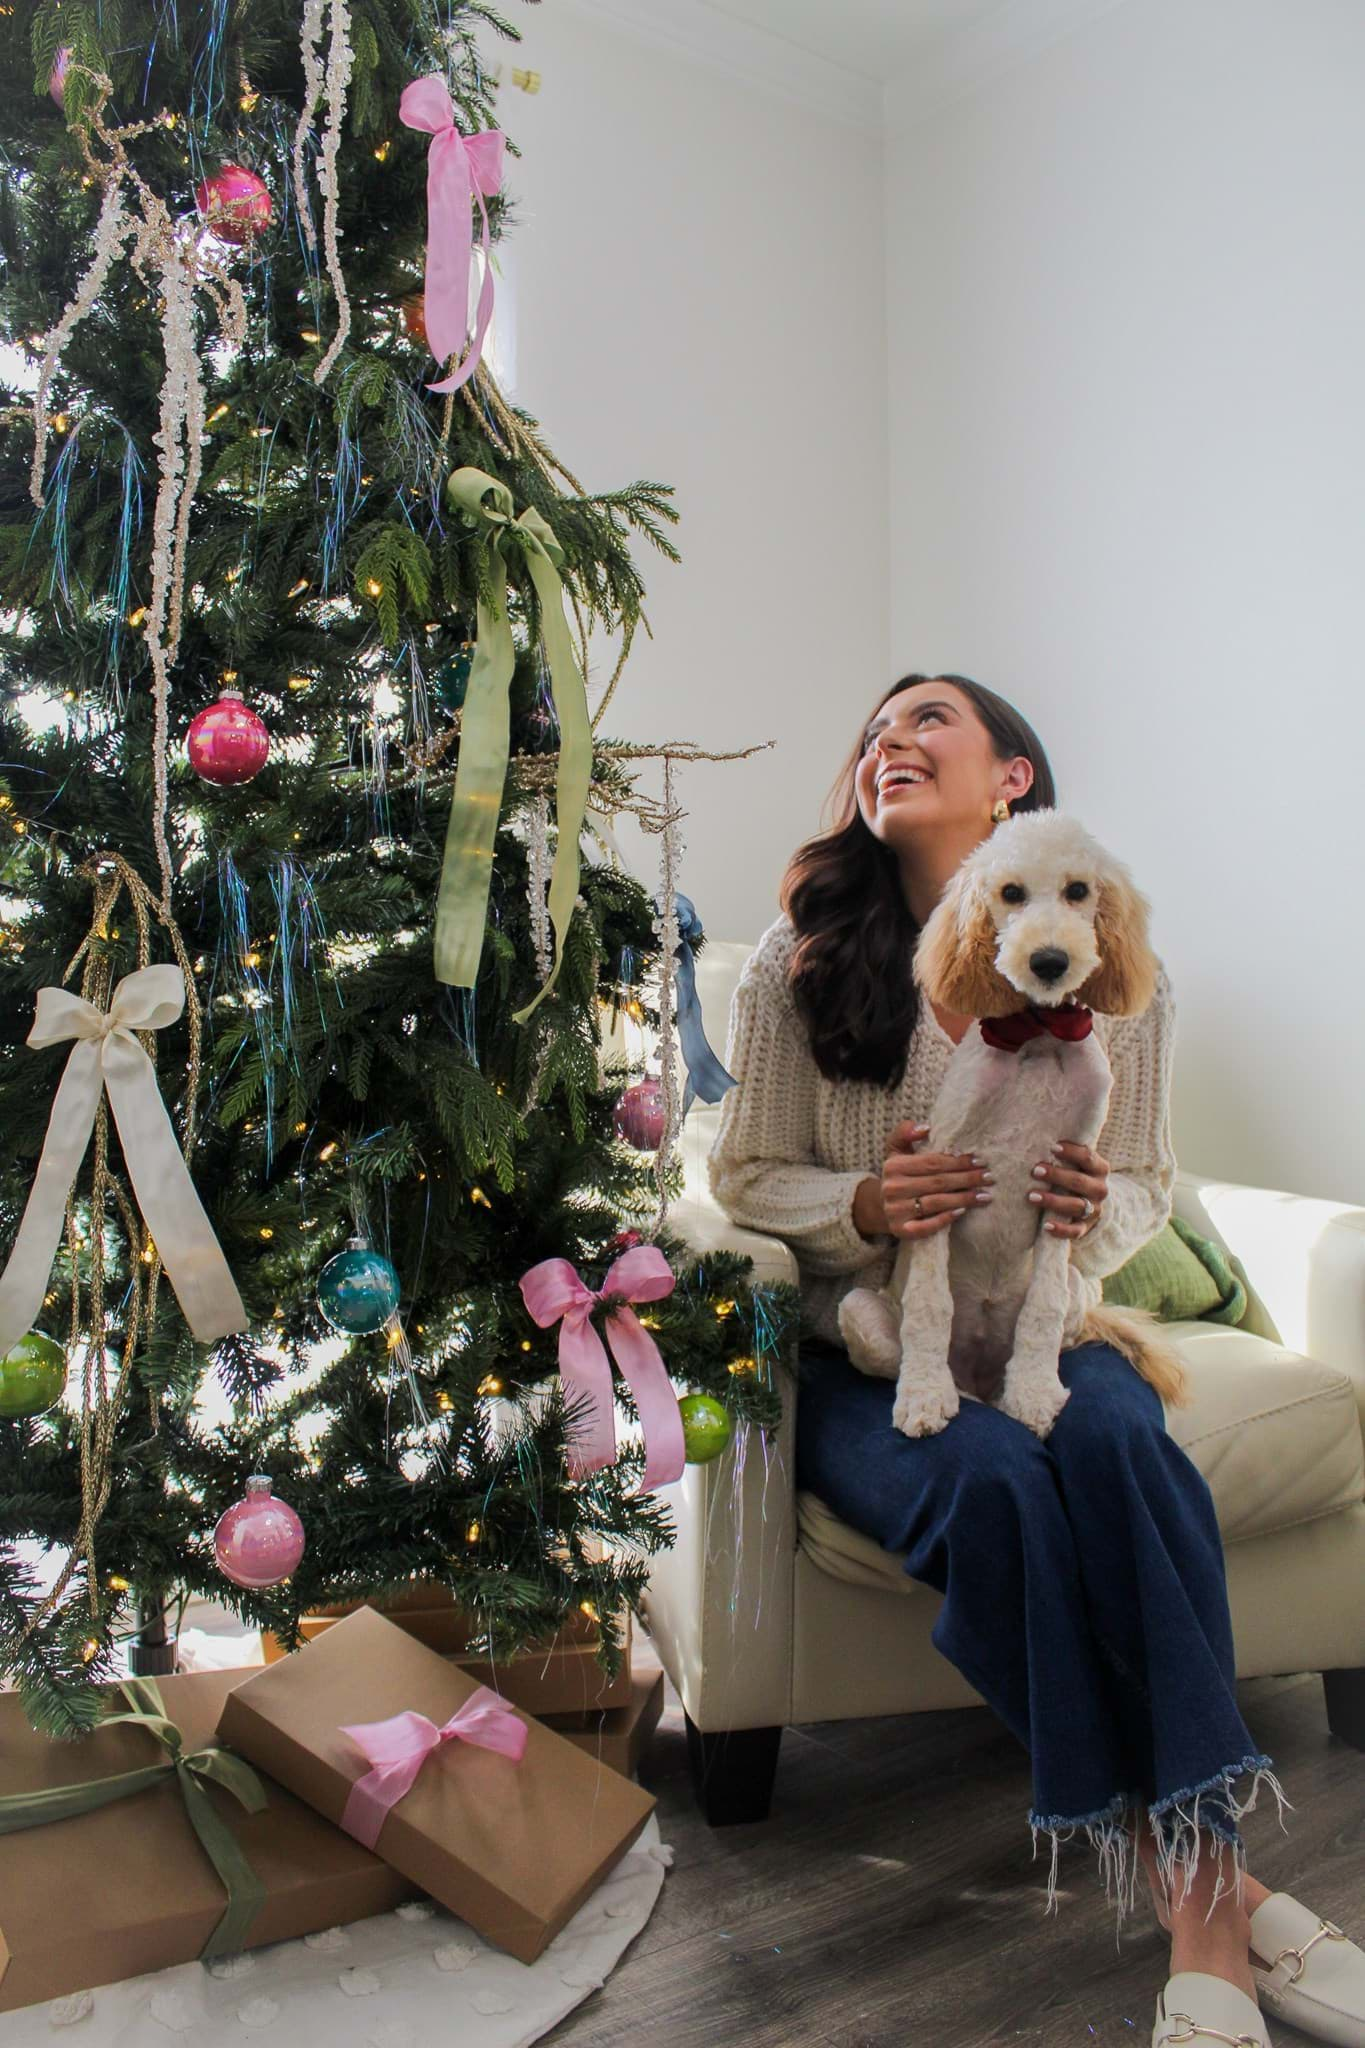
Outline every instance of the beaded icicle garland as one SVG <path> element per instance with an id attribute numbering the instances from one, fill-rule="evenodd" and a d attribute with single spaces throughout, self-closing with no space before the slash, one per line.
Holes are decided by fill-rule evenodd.
<path id="1" fill-rule="evenodd" d="M 169 915 L 172 872 L 166 829 L 169 672 L 178 652 L 191 507 L 201 477 L 204 418 L 203 380 L 195 330 L 194 292 L 204 289 L 216 305 L 223 337 L 239 348 L 246 343 L 247 317 L 241 284 L 224 270 L 208 241 L 211 231 L 205 220 L 173 221 L 164 201 L 142 179 L 127 154 L 127 144 L 137 136 L 177 122 L 174 114 L 120 127 L 108 127 L 103 114 L 114 89 L 107 75 L 74 63 L 68 69 L 83 72 L 96 86 L 95 98 L 73 131 L 102 197 L 91 262 L 72 300 L 47 338 L 33 405 L 35 444 L 29 495 L 40 511 L 45 503 L 43 484 L 47 439 L 47 394 L 73 329 L 93 308 L 121 251 L 128 245 L 128 261 L 160 301 L 165 363 L 155 444 L 160 455 L 151 560 L 152 588 L 143 633 L 152 667 L 155 716 L 154 758 L 154 836 L 162 887 L 159 912 Z"/>
<path id="2" fill-rule="evenodd" d="M 660 1061 L 664 1127 L 656 1152 L 654 1171 L 659 1204 L 650 1235 L 657 1237 L 664 1228 L 668 1211 L 667 1180 L 682 1121 L 676 1073 L 676 1030 L 675 963 L 679 939 L 675 889 L 677 868 L 683 847 L 679 827 L 683 813 L 677 808 L 674 792 L 672 756 L 665 756 L 663 780 L 663 819 L 661 837 L 661 881 L 658 1057 Z"/>
<path id="3" fill-rule="evenodd" d="M 313 373 L 315 384 L 323 385 L 347 340 L 351 324 L 351 310 L 342 269 L 337 234 L 339 196 L 338 161 L 342 123 L 354 56 L 349 38 L 350 22 L 346 0 L 330 0 L 329 13 L 330 36 L 325 81 L 327 115 L 320 151 L 317 174 L 324 201 L 323 243 L 328 275 L 336 301 L 338 324 L 336 333 Z M 300 166 L 299 140 L 296 134 L 295 149 L 296 176 Z"/>

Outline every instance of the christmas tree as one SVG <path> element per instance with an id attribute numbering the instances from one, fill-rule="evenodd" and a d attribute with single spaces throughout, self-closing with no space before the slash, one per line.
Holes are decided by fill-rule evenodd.
<path id="1" fill-rule="evenodd" d="M 641 1314 L 674 1384 L 721 1403 L 734 1422 L 773 1429 L 790 1293 L 749 1288 L 744 1260 L 695 1257 L 667 1225 L 679 1111 L 672 1071 L 675 959 L 686 998 L 690 906 L 666 882 L 659 900 L 609 856 L 604 816 L 624 808 L 674 829 L 670 759 L 662 804 L 639 788 L 639 755 L 600 730 L 643 604 L 637 551 L 676 559 L 667 486 L 584 490 L 479 356 L 499 239 L 514 225 L 486 45 L 517 32 L 476 0 L 275 0 L 15 0 L 0 55 L 0 677 L 3 681 L 0 1258 L 41 1278 L 35 1325 L 0 1362 L 0 1666 L 41 1728 L 79 1733 L 130 1647 L 134 1669 L 166 1668 L 178 1602 L 205 1594 L 293 1644 L 309 1608 L 431 1580 L 471 1612 L 497 1655 L 543 1640 L 579 1607 L 599 1619 L 604 1667 L 618 1669 L 624 1620 L 672 1526 L 633 1437 L 601 1469 L 575 1470 L 570 1448 L 592 1404 L 558 1378 L 559 1320 L 535 1321 L 518 1282 L 533 1266 L 565 1259 L 593 1292 L 628 1245 L 656 1245 L 675 1279 Z M 304 1552 L 277 1584 L 238 1585 L 223 1575 L 212 1534 L 258 1473 L 302 1520 Z M 620 1104 L 626 1073 L 603 1058 L 603 1024 L 623 1005 L 663 1038 L 663 1128 Z M 77 1167 L 60 1159 L 58 1087 L 79 1065 L 97 1098 Z M 26 1046 L 37 1011 L 62 987 L 66 1035 Z M 158 1151 L 148 1134 L 147 1059 L 164 1126 Z"/>

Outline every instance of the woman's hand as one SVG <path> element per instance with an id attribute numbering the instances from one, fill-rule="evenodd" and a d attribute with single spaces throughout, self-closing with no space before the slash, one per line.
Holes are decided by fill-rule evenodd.
<path id="1" fill-rule="evenodd" d="M 1052 1234 L 1078 1239 L 1089 1234 L 1098 1221 L 1107 1193 L 1110 1164 L 1090 1147 L 1070 1141 L 1058 1141 L 1053 1148 L 1053 1159 L 1034 1166 L 1034 1176 L 1046 1184 L 1030 1191 L 1028 1201 L 1053 1212 L 1043 1226 Z M 1088 1212 L 1085 1206 L 1087 1201 L 1092 1205 Z"/>
<path id="2" fill-rule="evenodd" d="M 990 1201 L 994 1176 L 970 1154 L 916 1153 L 912 1147 L 928 1134 L 928 1125 L 903 1123 L 892 1133 L 880 1183 L 874 1175 L 859 1185 L 853 1207 L 855 1225 L 865 1237 L 884 1234 L 911 1239 L 925 1237 L 948 1227 L 974 1200 Z"/>

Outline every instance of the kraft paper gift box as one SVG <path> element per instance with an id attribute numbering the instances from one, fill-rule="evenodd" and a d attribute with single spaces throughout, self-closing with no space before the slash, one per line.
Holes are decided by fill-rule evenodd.
<path id="1" fill-rule="evenodd" d="M 585 1714 L 545 1716 L 546 1725 L 589 1756 L 629 1778 L 634 1775 L 662 1712 L 665 1691 L 663 1673 L 646 1671 L 632 1675 L 632 1698 L 627 1705 Z"/>
<path id="2" fill-rule="evenodd" d="M 470 1677 L 540 1719 L 553 1714 L 583 1714 L 630 1705 L 632 1698 L 630 1666 L 630 1615 L 626 1616 L 622 1666 L 615 1680 L 608 1678 L 596 1659 L 598 1624 L 580 1613 L 571 1613 L 553 1640 L 514 1656 L 491 1660 L 468 1646 L 480 1626 L 440 1585 L 416 1586 L 401 1594 L 320 1608 L 302 1618 L 302 1641 L 310 1643 L 362 1604 L 376 1609 L 417 1640 L 459 1661 Z M 262 1638 L 263 1655 L 268 1664 L 287 1654 L 277 1638 L 267 1632 Z"/>
<path id="3" fill-rule="evenodd" d="M 7 2011 L 193 1960 L 222 1932 L 228 1895 L 195 1830 L 171 1752 L 145 1728 L 125 1723 L 101 1727 L 85 1740 L 57 1742 L 31 1729 L 16 1695 L 0 1695 L 0 1816 L 6 1800 L 138 1772 L 147 1785 L 95 1810 L 0 1834 L 0 2011 Z M 197 1773 L 196 1791 L 247 1863 L 242 1885 L 249 1912 L 243 1937 L 216 1952 L 290 1939 L 388 1911 L 416 1895 L 419 1888 L 278 1785 L 261 1779 L 267 1804 L 249 1813 L 227 1789 Z M 185 1757 L 211 1747 L 225 1698 L 242 1679 L 241 1671 L 164 1677 L 156 1682 L 166 1716 L 179 1729 Z M 126 1700 L 114 1689 L 110 1706 L 121 1710 Z"/>
<path id="4" fill-rule="evenodd" d="M 424 1716 L 432 1737 L 464 1709 L 491 1702 L 494 1717 L 526 1731 L 520 1759 L 456 1736 L 431 1750 L 379 1825 L 373 1844 L 385 1860 L 495 1944 L 525 1963 L 533 1962 L 634 1842 L 657 1802 L 637 1785 L 596 1761 L 522 1710 L 494 1697 L 466 1673 L 371 1608 L 360 1608 L 298 1651 L 239 1682 L 227 1696 L 219 1726 L 220 1738 L 339 1826 L 358 1780 L 371 1778 L 370 1760 L 345 1729 Z"/>

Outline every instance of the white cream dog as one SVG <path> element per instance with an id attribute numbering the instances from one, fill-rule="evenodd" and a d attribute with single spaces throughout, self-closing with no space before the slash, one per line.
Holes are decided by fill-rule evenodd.
<path id="1" fill-rule="evenodd" d="M 839 1325 L 852 1359 L 863 1371 L 898 1380 L 892 1424 L 909 1436 L 938 1433 L 959 1410 L 958 1370 L 1003 1411 L 1046 1438 L 1069 1396 L 1058 1375 L 1058 1353 L 1086 1341 L 1113 1344 L 1173 1405 L 1186 1405 L 1183 1368 L 1148 1310 L 1082 1306 L 1070 1264 L 1070 1239 L 1041 1228 L 1046 1212 L 1027 1203 L 1033 1166 L 1059 1138 L 1093 1146 L 1105 1122 L 1113 1075 L 1088 1011 L 1130 1016 L 1146 1009 L 1156 986 L 1157 964 L 1148 941 L 1148 906 L 1125 869 L 1070 818 L 1046 808 L 1018 815 L 996 829 L 961 865 L 920 934 L 913 969 L 922 994 L 955 1014 L 1000 1021 L 997 1036 L 1024 1041 L 1006 1048 L 988 1043 L 991 1026 L 969 1028 L 951 1059 L 932 1112 L 926 1151 L 983 1154 L 997 1177 L 995 1201 L 968 1209 L 945 1229 L 902 1243 L 887 1290 L 853 1289 L 840 1302 Z"/>

